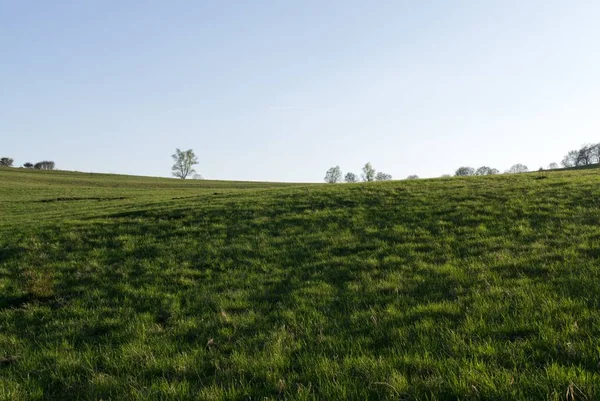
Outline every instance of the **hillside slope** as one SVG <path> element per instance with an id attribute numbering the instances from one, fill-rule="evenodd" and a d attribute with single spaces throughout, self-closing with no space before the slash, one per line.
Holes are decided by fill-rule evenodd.
<path id="1" fill-rule="evenodd" d="M 191 400 L 292 399 L 431 400 L 600 399 L 600 224 L 600 176 L 593 170 L 525 174 L 364 184 L 291 186 L 241 183 L 187 182 L 135 177 L 0 170 L 0 400 L 134 399 Z"/>

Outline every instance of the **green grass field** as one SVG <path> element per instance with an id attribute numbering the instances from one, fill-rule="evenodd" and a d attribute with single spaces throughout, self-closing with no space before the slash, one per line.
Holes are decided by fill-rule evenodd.
<path id="1" fill-rule="evenodd" d="M 600 176 L 599 169 L 528 174 L 326 186 L 178 180 L 124 176 L 1 169 L 0 174 L 0 400 L 596 400 L 600 398 Z"/>

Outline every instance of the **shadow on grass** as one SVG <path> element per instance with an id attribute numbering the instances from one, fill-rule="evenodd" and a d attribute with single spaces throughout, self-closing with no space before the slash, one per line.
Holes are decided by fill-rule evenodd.
<path id="1" fill-rule="evenodd" d="M 47 251 L 53 268 L 59 269 L 54 288 L 57 298 L 68 300 L 47 315 L 19 314 L 9 333 L 23 338 L 33 350 L 67 342 L 77 351 L 100 347 L 117 352 L 122 344 L 159 339 L 176 352 L 200 351 L 204 362 L 194 373 L 151 363 L 138 367 L 137 374 L 149 382 L 159 377 L 196 383 L 199 373 L 205 382 L 228 386 L 229 372 L 253 386 L 247 392 L 248 399 L 280 395 L 268 385 L 262 372 L 247 370 L 235 371 L 230 357 L 244 353 L 253 357 L 263 357 L 275 334 L 283 331 L 301 346 L 283 355 L 279 374 L 302 377 L 307 368 L 298 362 L 303 355 L 319 355 L 332 360 L 356 353 L 379 361 L 403 347 L 416 354 L 451 355 L 454 351 L 443 333 L 460 331 L 475 296 L 482 286 L 477 274 L 462 274 L 442 269 L 447 260 L 481 260 L 499 249 L 494 243 L 468 238 L 461 242 L 450 242 L 439 227 L 440 218 L 450 222 L 447 231 L 459 238 L 463 230 L 473 231 L 489 220 L 482 205 L 473 206 L 477 219 L 457 210 L 455 205 L 444 205 L 430 212 L 440 200 L 422 200 L 417 193 L 399 192 L 392 202 L 367 189 L 362 199 L 344 199 L 345 194 L 313 194 L 311 199 L 298 203 L 292 195 L 267 203 L 243 203 L 252 197 L 200 208 L 179 206 L 176 210 L 150 209 L 113 213 L 101 223 L 57 229 L 47 240 L 56 247 Z M 497 263 L 490 270 L 509 282 L 524 277 L 537 280 L 549 279 L 550 270 L 544 264 L 553 262 L 528 255 L 519 264 Z M 592 359 L 565 345 L 549 353 L 547 343 L 534 343 L 536 363 L 542 366 L 554 358 L 563 358 L 565 365 L 592 368 Z M 490 329 L 483 339 L 495 343 L 532 343 L 539 340 L 538 330 L 525 326 L 512 329 Z M 397 367 L 410 379 L 434 380 L 441 368 L 435 361 L 399 359 Z M 22 309 L 29 301 L 47 305 L 53 301 L 15 295 L 0 298 L 0 308 Z M 50 394 L 63 394 L 68 388 L 47 370 L 40 370 L 41 381 Z M 84 377 L 67 390 L 80 396 L 91 390 L 91 383 Z M 55 318 L 69 322 L 70 315 L 77 325 L 66 338 L 63 326 L 50 324 Z M 357 363 L 349 368 L 357 382 L 370 380 Z M 526 250 L 536 237 L 514 237 L 512 242 Z M 229 322 L 220 314 L 250 314 L 251 319 Z M 144 318 L 150 316 L 141 328 L 132 328 L 128 319 Z M 572 285 L 566 290 L 575 298 L 585 296 Z M 347 243 L 337 239 L 340 229 L 349 232 Z M 19 261 L 23 254 L 15 252 L 2 258 Z M 503 226 L 492 227 L 488 237 L 498 236 Z M 364 398 L 377 399 L 380 393 L 371 389 Z M 397 226 L 406 226 L 406 233 L 399 235 L 392 230 Z M 397 246 L 416 242 L 410 251 Z M 394 256 L 398 262 L 383 263 L 387 256 Z M 362 226 L 354 225 L 352 217 L 361 218 Z M 269 240 L 262 246 L 261 238 Z"/>

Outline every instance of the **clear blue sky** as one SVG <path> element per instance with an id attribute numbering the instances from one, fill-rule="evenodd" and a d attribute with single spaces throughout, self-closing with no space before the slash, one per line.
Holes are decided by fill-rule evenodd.
<path id="1" fill-rule="evenodd" d="M 18 164 L 50 158 L 60 169 L 162 176 L 170 176 L 171 156 L 175 148 L 193 148 L 201 160 L 197 170 L 207 178 L 282 181 L 321 181 L 327 168 L 339 164 L 343 170 L 358 173 L 366 161 L 399 179 L 413 173 L 425 178 L 452 172 L 461 165 L 487 165 L 503 170 L 518 162 L 535 169 L 561 159 L 568 150 L 600 139 L 600 1 L 586 1 L 399 1 L 323 1 L 228 1 L 0 0 L 0 156 L 12 156 Z"/>

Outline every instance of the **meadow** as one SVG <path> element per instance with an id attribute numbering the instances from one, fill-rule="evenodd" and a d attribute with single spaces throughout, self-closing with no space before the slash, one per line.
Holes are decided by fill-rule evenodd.
<path id="1" fill-rule="evenodd" d="M 600 398 L 600 170 L 554 171 L 545 173 L 331 185 L 195 181 L 96 174 L 0 169 L 0 400 L 594 400 Z"/>

